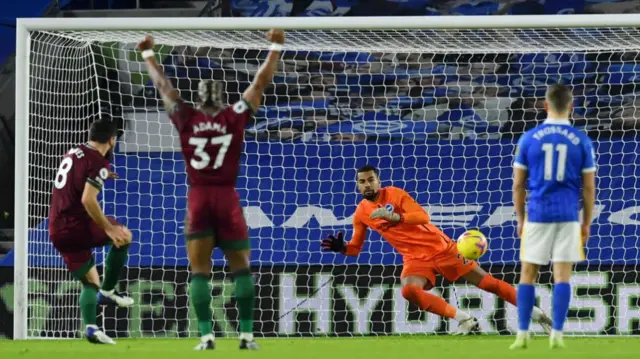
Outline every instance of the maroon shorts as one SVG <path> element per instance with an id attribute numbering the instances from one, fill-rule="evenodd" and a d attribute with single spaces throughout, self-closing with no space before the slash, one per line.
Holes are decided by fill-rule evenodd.
<path id="1" fill-rule="evenodd" d="M 66 226 L 63 224 L 59 226 L 60 228 L 50 235 L 54 247 L 59 251 L 69 270 L 77 279 L 82 279 L 86 274 L 95 264 L 92 252 L 93 248 L 102 247 L 111 243 L 111 241 L 107 234 L 93 222 L 90 218 L 86 223 L 76 224 Z M 115 225 L 120 225 L 115 218 L 107 217 L 110 222 Z"/>
<path id="2" fill-rule="evenodd" d="M 225 249 L 249 249 L 248 230 L 241 205 L 239 196 L 233 187 L 211 186 L 195 186 L 190 188 L 188 195 L 188 206 L 185 230 L 187 239 L 194 239 L 210 237 L 214 237 L 216 246 Z"/>

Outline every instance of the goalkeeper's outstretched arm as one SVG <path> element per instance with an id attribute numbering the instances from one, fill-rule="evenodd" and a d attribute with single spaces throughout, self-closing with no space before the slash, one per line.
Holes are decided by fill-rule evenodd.
<path id="1" fill-rule="evenodd" d="M 152 36 L 146 36 L 144 40 L 139 43 L 137 47 L 141 52 L 148 70 L 148 73 L 154 85 L 160 94 L 165 108 L 169 113 L 181 99 L 178 90 L 174 88 L 171 82 L 164 73 L 160 65 L 157 63 L 153 49 L 154 43 Z"/>
<path id="2" fill-rule="evenodd" d="M 260 106 L 263 94 L 265 89 L 271 82 L 275 73 L 280 55 L 282 44 L 284 44 L 284 31 L 277 29 L 271 29 L 267 35 L 267 39 L 272 42 L 272 47 L 268 54 L 266 59 L 259 69 L 251 85 L 244 91 L 243 96 L 244 100 L 248 102 L 254 112 L 256 112 Z"/>
<path id="3" fill-rule="evenodd" d="M 321 246 L 323 250 L 332 252 L 341 253 L 348 256 L 357 256 L 361 251 L 366 235 L 367 226 L 356 218 L 358 217 L 354 215 L 354 232 L 351 241 L 345 244 L 344 241 L 344 236 L 342 232 L 340 232 L 336 235 L 330 235 L 321 241 Z"/>
<path id="4" fill-rule="evenodd" d="M 354 218 L 353 229 L 353 235 L 350 241 L 346 244 L 344 249 L 343 254 L 349 256 L 357 256 L 361 252 L 366 236 L 366 232 L 367 228 L 365 224 Z"/>

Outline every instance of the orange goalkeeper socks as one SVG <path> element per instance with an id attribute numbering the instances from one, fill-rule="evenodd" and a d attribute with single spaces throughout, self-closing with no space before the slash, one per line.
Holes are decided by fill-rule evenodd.
<path id="1" fill-rule="evenodd" d="M 516 289 L 512 286 L 501 280 L 496 279 L 496 278 L 489 274 L 486 274 L 483 278 L 478 286 L 479 288 L 484 290 L 495 294 L 503 300 L 512 304 L 515 306 L 516 304 Z"/>
<path id="2" fill-rule="evenodd" d="M 456 318 L 456 308 L 447 303 L 444 299 L 430 293 L 426 292 L 420 287 L 413 285 L 407 285 L 403 287 L 401 292 L 404 298 L 410 302 L 416 305 L 421 309 L 447 318 Z"/>

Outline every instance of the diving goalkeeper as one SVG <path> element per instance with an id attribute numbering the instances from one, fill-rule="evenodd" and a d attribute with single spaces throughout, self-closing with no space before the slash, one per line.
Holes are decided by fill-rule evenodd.
<path id="1" fill-rule="evenodd" d="M 457 336 L 479 331 L 479 321 L 470 314 L 447 303 L 443 298 L 426 292 L 435 285 L 436 272 L 451 282 L 461 278 L 483 290 L 493 293 L 509 303 L 516 305 L 516 291 L 514 287 L 484 271 L 476 262 L 465 259 L 458 253 L 455 242 L 448 237 L 438 228 L 430 223 L 430 217 L 420 205 L 404 190 L 392 186 L 381 188 L 378 169 L 372 166 L 365 166 L 357 170 L 357 186 L 364 198 L 359 204 L 354 215 L 353 226 L 353 237 L 349 243 L 344 242 L 343 234 L 331 235 L 322 241 L 322 250 L 337 252 L 350 256 L 358 256 L 364 243 L 367 227 L 376 231 L 403 256 L 403 270 L 401 275 L 402 293 L 403 297 L 423 310 L 459 321 Z M 540 308 L 535 307 L 532 316 L 548 333 L 551 328 L 551 321 Z"/>

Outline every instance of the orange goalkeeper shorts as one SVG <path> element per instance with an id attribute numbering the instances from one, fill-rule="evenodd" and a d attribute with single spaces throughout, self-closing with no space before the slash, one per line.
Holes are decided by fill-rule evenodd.
<path id="1" fill-rule="evenodd" d="M 428 260 L 408 259 L 404 260 L 403 270 L 401 274 L 401 278 L 409 276 L 418 276 L 426 278 L 430 283 L 435 286 L 436 272 L 449 281 L 453 282 L 475 269 L 478 265 L 475 261 L 467 260 L 460 256 L 454 243 L 443 251 Z"/>

